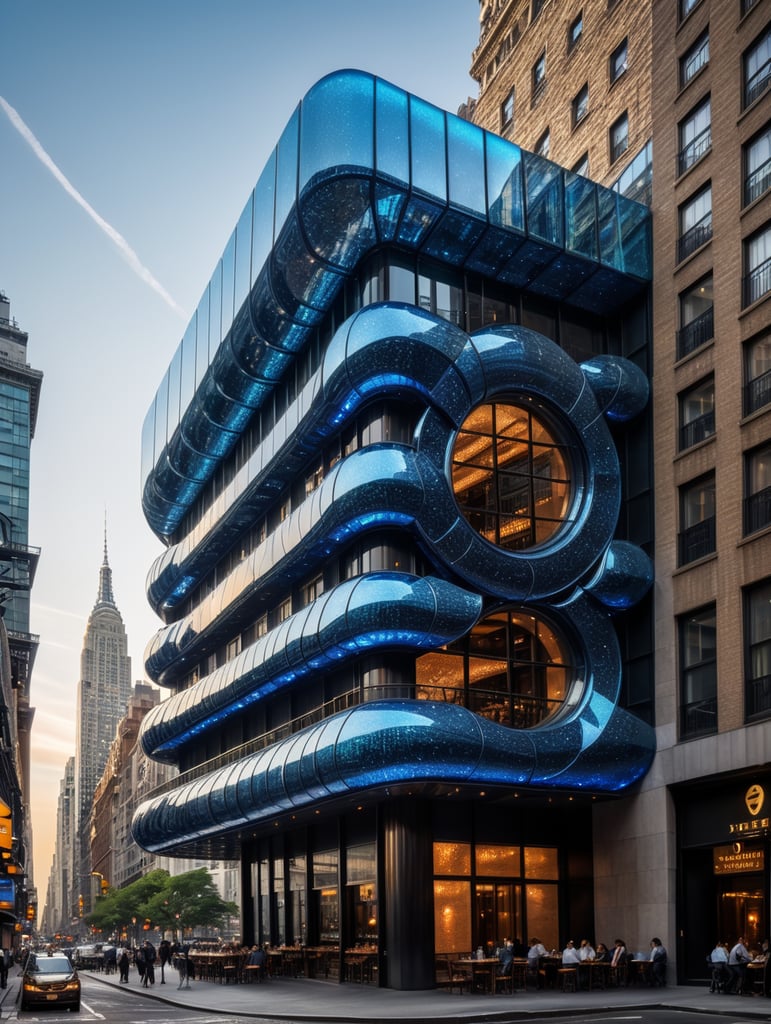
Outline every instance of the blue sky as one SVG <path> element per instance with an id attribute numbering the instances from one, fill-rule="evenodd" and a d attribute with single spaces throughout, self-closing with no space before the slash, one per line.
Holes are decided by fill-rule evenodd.
<path id="1" fill-rule="evenodd" d="M 76 692 L 83 635 L 96 596 L 106 510 L 115 596 L 128 631 L 133 679 L 143 679 L 142 651 L 158 624 L 144 597 L 144 576 L 161 547 L 145 523 L 140 510 L 139 443 L 141 426 L 152 397 L 259 173 L 297 102 L 317 79 L 340 67 L 362 67 L 451 112 L 478 90 L 467 72 L 478 37 L 477 0 L 226 0 L 0 0 L 3 45 L 0 63 L 0 288 L 11 300 L 11 314 L 29 335 L 28 361 L 45 373 L 33 450 L 30 543 L 43 549 L 33 592 L 31 629 L 42 636 L 30 694 L 36 713 L 33 731 L 32 807 L 36 884 L 43 904 L 52 857 L 57 796 L 66 758 L 74 753 Z"/>

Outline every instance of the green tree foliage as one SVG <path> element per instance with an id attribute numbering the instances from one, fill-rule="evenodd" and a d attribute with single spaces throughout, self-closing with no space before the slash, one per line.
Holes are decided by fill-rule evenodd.
<path id="1" fill-rule="evenodd" d="M 146 920 L 151 922 L 153 928 L 175 930 L 200 926 L 219 927 L 227 916 L 237 916 L 239 911 L 235 903 L 222 901 L 207 868 L 203 868 L 172 877 L 167 871 L 159 869 L 120 889 L 110 889 L 105 896 L 97 897 L 95 909 L 85 920 L 88 924 L 105 934 L 126 930 L 132 938 L 132 919 L 136 918 L 139 931 Z"/>

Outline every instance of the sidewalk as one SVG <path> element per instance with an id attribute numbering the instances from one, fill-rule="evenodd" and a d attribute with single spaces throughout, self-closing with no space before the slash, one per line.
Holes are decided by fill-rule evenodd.
<path id="1" fill-rule="evenodd" d="M 192 980 L 189 989 L 178 990 L 178 974 L 172 970 L 166 972 L 167 984 L 161 985 L 158 970 L 155 985 L 148 989 L 140 987 L 136 971 L 131 969 L 129 986 L 120 986 L 118 974 L 82 972 L 82 976 L 144 997 L 225 1016 L 230 1014 L 275 1020 L 326 1022 L 333 1024 L 369 1024 L 374 1021 L 408 1024 L 423 1022 L 501 1022 L 540 1016 L 560 1016 L 582 1012 L 593 1013 L 604 1010 L 635 1010 L 653 1006 L 678 1010 L 692 1010 L 767 1020 L 771 1017 L 771 998 L 710 994 L 708 981 L 702 986 L 681 986 L 662 988 L 625 988 L 573 993 L 545 990 L 492 995 L 450 993 L 445 990 L 406 992 L 355 984 L 338 984 L 311 979 L 274 977 L 262 984 L 221 984 Z"/>

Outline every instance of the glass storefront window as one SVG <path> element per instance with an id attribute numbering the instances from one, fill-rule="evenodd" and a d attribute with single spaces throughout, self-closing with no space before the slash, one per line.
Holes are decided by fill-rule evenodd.
<path id="1" fill-rule="evenodd" d="M 517 877 L 520 873 L 520 846 L 502 846 L 496 845 L 486 846 L 476 845 L 476 875 Z"/>
<path id="2" fill-rule="evenodd" d="M 276 928 L 275 941 L 280 945 L 286 944 L 286 910 L 284 886 L 284 864 L 283 857 L 275 857 L 273 863 L 274 876 L 273 889 L 273 896 Z"/>
<path id="3" fill-rule="evenodd" d="M 525 886 L 527 925 L 529 933 L 539 937 L 547 949 L 559 948 L 558 888 L 556 884 L 535 885 L 531 884 Z"/>
<path id="4" fill-rule="evenodd" d="M 435 842 L 433 846 L 433 869 L 435 875 L 471 875 L 471 845 L 467 843 Z"/>
<path id="5" fill-rule="evenodd" d="M 290 939 L 297 945 L 303 945 L 307 943 L 307 906 L 306 873 L 307 859 L 305 855 L 298 855 L 290 858 L 288 866 L 289 878 L 290 919 L 291 924 Z"/>
<path id="6" fill-rule="evenodd" d="M 337 884 L 338 876 L 338 854 L 336 850 L 314 852 L 313 859 L 313 877 L 314 895 L 319 932 L 319 941 L 321 945 L 339 943 L 339 892 Z"/>
<path id="7" fill-rule="evenodd" d="M 554 879 L 558 878 L 557 848 L 525 847 L 525 876 L 529 878 Z"/>
<path id="8" fill-rule="evenodd" d="M 435 949 L 437 953 L 453 953 L 470 952 L 472 947 L 471 932 L 471 910 L 470 883 L 465 881 L 449 880 L 435 880 L 434 885 L 434 903 Z"/>

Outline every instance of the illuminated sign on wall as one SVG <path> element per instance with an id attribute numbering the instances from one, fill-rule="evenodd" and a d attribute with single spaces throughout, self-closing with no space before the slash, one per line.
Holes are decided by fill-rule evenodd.
<path id="1" fill-rule="evenodd" d="M 765 793 L 763 787 L 758 784 L 753 784 L 746 791 L 744 797 L 745 806 L 752 818 L 729 823 L 728 831 L 732 835 L 755 835 L 766 832 L 771 825 L 771 821 L 768 815 L 761 815 L 765 800 Z"/>
<path id="2" fill-rule="evenodd" d="M 750 846 L 740 842 L 736 842 L 730 845 L 715 847 L 713 851 L 713 873 L 717 875 L 756 872 L 763 871 L 765 862 L 764 849 L 758 846 Z"/>

